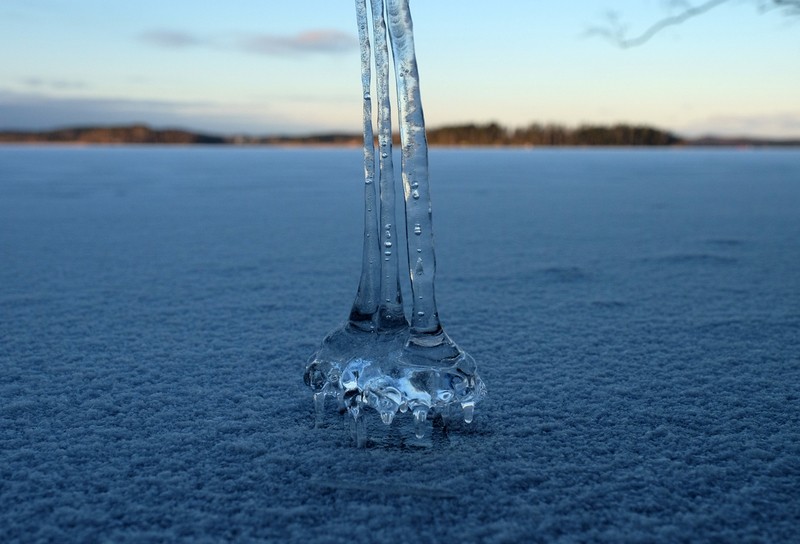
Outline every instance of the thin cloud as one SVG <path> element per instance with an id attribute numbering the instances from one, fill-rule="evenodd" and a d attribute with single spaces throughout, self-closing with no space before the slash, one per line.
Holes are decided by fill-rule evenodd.
<path id="1" fill-rule="evenodd" d="M 239 37 L 204 37 L 177 30 L 160 29 L 143 32 L 137 36 L 138 40 L 152 46 L 168 49 L 185 49 L 191 47 L 209 47 L 217 49 L 231 49 L 259 55 L 280 56 L 294 56 L 314 54 L 322 54 L 333 55 L 350 52 L 358 48 L 358 41 L 352 34 L 330 29 L 311 30 L 292 35 L 264 34 L 239 35 Z"/>
<path id="2" fill-rule="evenodd" d="M 207 44 L 207 40 L 201 38 L 185 32 L 173 30 L 152 30 L 139 34 L 138 39 L 144 42 L 158 47 L 175 49 L 203 45 Z"/>
<path id="3" fill-rule="evenodd" d="M 75 80 L 55 79 L 51 79 L 36 77 L 30 77 L 21 81 L 27 87 L 39 89 L 64 90 L 72 90 L 83 89 L 87 87 L 86 82 Z"/>
<path id="4" fill-rule="evenodd" d="M 254 34 L 246 35 L 241 33 L 236 37 L 203 37 L 179 30 L 163 29 L 154 29 L 137 35 L 138 40 L 152 46 L 168 49 L 181 49 L 200 46 L 221 49 L 231 49 L 254 54 L 273 56 L 296 56 L 312 54 L 338 54 L 347 53 L 358 48 L 358 41 L 353 35 L 340 31 L 328 29 L 311 30 L 292 35 L 268 34 Z"/>
<path id="5" fill-rule="evenodd" d="M 146 120 L 153 116 L 174 116 L 185 105 L 155 100 L 137 100 L 95 97 L 75 97 L 53 96 L 36 92 L 17 92 L 0 89 L 0 114 L 3 129 L 15 128 L 22 129 L 39 129 L 63 126 L 90 124 L 104 124 Z M 193 103 L 189 106 L 198 106 L 202 104 Z"/>
<path id="6" fill-rule="evenodd" d="M 280 132 L 301 132 L 312 128 L 301 120 L 289 118 L 258 103 L 223 103 L 207 101 L 190 101 L 148 100 L 107 97 L 58 97 L 35 92 L 19 92 L 0 88 L 0 130 L 46 130 L 60 127 L 144 123 L 159 127 L 181 127 L 221 134 L 245 132 L 260 134 Z"/>
<path id="7" fill-rule="evenodd" d="M 353 35 L 335 30 L 314 30 L 304 32 L 291 36 L 268 34 L 255 35 L 244 38 L 240 41 L 240 49 L 251 53 L 275 56 L 298 55 L 313 53 L 334 54 L 346 53 L 357 48 L 359 44 Z"/>
<path id="8" fill-rule="evenodd" d="M 730 136 L 788 137 L 800 137 L 800 113 L 792 112 L 745 115 L 721 115 L 709 117 L 686 125 L 681 132 L 690 135 L 697 135 L 714 134 Z"/>

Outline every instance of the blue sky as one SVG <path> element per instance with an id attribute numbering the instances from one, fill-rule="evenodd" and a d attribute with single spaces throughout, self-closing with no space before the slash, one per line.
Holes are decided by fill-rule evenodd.
<path id="1" fill-rule="evenodd" d="M 212 132 L 303 133 L 360 129 L 360 83 L 353 0 L 236 0 L 222 1 L 0 0 L 0 128 L 48 128 L 79 124 L 146 122 L 156 126 L 177 126 Z M 585 31 L 606 22 L 607 13 L 615 11 L 633 36 L 672 11 L 666 0 L 507 0 L 503 3 L 454 0 L 411 0 L 427 125 L 496 121 L 512 127 L 534 122 L 583 123 L 643 122 L 690 135 L 708 133 L 800 137 L 800 17 L 791 18 L 775 12 L 759 13 L 757 0 L 732 0 L 699 17 L 663 32 L 641 47 L 623 50 Z"/>

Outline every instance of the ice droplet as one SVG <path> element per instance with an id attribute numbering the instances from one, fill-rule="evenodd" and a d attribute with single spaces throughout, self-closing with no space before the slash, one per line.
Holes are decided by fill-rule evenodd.
<path id="1" fill-rule="evenodd" d="M 427 411 L 423 408 L 418 408 L 414 410 L 414 428 L 415 434 L 418 439 L 424 438 L 425 434 L 425 424 L 427 417 Z"/>
<path id="2" fill-rule="evenodd" d="M 412 191 L 412 197 L 416 200 L 418 200 L 420 197 L 419 191 L 415 189 L 415 190 Z"/>
<path id="3" fill-rule="evenodd" d="M 420 235 L 422 232 L 421 226 L 418 222 L 414 227 L 414 234 L 416 235 Z"/>
<path id="4" fill-rule="evenodd" d="M 321 427 L 324 416 L 325 393 L 321 391 L 319 392 L 315 392 L 313 396 L 315 412 L 315 427 Z"/>
<path id="5" fill-rule="evenodd" d="M 349 410 L 350 413 L 353 417 L 351 421 L 351 435 L 357 447 L 362 448 L 366 446 L 367 442 L 367 431 L 365 418 L 358 406 Z"/>
<path id="6" fill-rule="evenodd" d="M 388 248 L 391 248 L 393 244 L 389 241 L 387 241 L 383 244 Z"/>
<path id="7" fill-rule="evenodd" d="M 440 390 L 442 391 L 437 391 L 437 397 L 443 401 L 443 402 L 448 403 L 453 399 L 454 395 L 452 391 L 448 390 Z"/>
<path id="8" fill-rule="evenodd" d="M 357 389 L 357 373 L 354 373 L 349 367 L 341 376 L 339 382 L 345 391 L 349 391 Z"/>
<path id="9" fill-rule="evenodd" d="M 472 423 L 474 415 L 474 402 L 470 401 L 471 402 L 466 402 L 462 403 L 462 407 L 464 415 L 464 419 L 465 423 Z"/>

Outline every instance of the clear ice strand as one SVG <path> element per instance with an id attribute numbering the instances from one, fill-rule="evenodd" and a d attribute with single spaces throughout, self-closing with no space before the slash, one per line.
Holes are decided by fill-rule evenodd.
<path id="1" fill-rule="evenodd" d="M 376 410 L 385 424 L 391 424 L 397 412 L 412 412 L 415 435 L 419 438 L 426 436 L 433 414 L 451 418 L 457 405 L 466 423 L 472 422 L 475 404 L 485 396 L 485 387 L 476 372 L 475 360 L 448 338 L 438 320 L 433 293 L 433 247 L 427 165 L 427 151 L 411 25 L 407 0 L 368 0 L 357 0 L 356 5 L 360 31 L 364 112 L 365 201 L 364 262 L 358 296 L 349 323 L 330 332 L 305 367 L 304 380 L 313 390 L 317 427 L 324 423 L 325 396 L 335 396 L 340 410 L 349 412 L 347 419 L 355 444 L 362 448 L 368 443 L 365 410 Z M 385 299 L 382 290 L 383 256 L 380 236 L 394 233 L 378 220 L 375 148 L 371 114 L 370 33 L 379 35 L 375 43 L 386 36 L 384 26 L 388 26 L 389 43 L 395 59 L 400 127 L 403 146 L 403 173 L 408 248 L 419 254 L 416 268 L 410 265 L 416 327 L 385 331 L 381 329 L 380 316 L 373 313 Z M 391 134 L 391 107 L 378 113 L 385 117 L 378 129 L 388 147 Z M 388 63 L 388 54 L 376 53 L 379 75 Z M 381 177 L 381 184 L 389 183 L 391 162 L 380 163 L 386 175 Z M 385 18 L 388 11 L 390 25 L 380 25 L 381 7 Z M 388 94 L 381 85 L 381 105 L 388 103 Z M 367 21 L 369 7 L 374 8 L 371 30 Z M 397 272 L 388 269 L 394 280 L 386 285 L 396 284 Z M 394 190 L 390 184 L 384 194 Z"/>
<path id="2" fill-rule="evenodd" d="M 384 331 L 397 330 L 407 327 L 404 311 L 399 279 L 399 268 L 398 253 L 400 240 L 396 220 L 395 181 L 393 159 L 391 104 L 389 92 L 389 54 L 387 32 L 384 15 L 384 0 L 371 0 L 376 78 L 376 88 L 378 112 L 377 118 L 379 157 L 380 201 L 381 207 L 379 228 L 381 233 L 384 257 L 381 263 L 381 298 L 378 312 L 378 329 Z"/>
<path id="3" fill-rule="evenodd" d="M 374 330 L 374 317 L 379 305 L 381 264 L 380 257 L 380 237 L 378 229 L 378 215 L 375 178 L 375 153 L 372 121 L 371 80 L 371 51 L 366 0 L 355 0 L 361 56 L 361 71 L 363 102 L 364 166 L 365 184 L 364 231 L 362 269 L 358 290 L 349 318 L 350 324 L 362 330 Z"/>
<path id="4" fill-rule="evenodd" d="M 398 113 L 402 151 L 402 174 L 406 212 L 406 223 L 408 258 L 413 298 L 410 341 L 426 345 L 436 345 L 445 341 L 436 306 L 434 289 L 435 261 L 428 169 L 428 150 L 420 92 L 418 71 L 414 48 L 413 29 L 408 0 L 386 0 L 388 11 L 388 27 L 391 40 L 397 89 Z"/>

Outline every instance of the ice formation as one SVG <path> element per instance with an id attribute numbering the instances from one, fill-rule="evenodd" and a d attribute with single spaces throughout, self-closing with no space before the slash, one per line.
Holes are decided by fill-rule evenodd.
<path id="1" fill-rule="evenodd" d="M 424 437 L 427 420 L 437 415 L 446 417 L 458 408 L 467 424 L 473 420 L 474 405 L 485 396 L 485 386 L 477 374 L 475 360 L 448 337 L 439 320 L 434 293 L 435 261 L 428 173 L 428 154 L 410 12 L 407 0 L 362 0 L 356 0 L 362 76 L 365 189 L 363 263 L 357 294 L 347 323 L 327 335 L 306 366 L 304 380 L 312 388 L 317 422 L 322 420 L 326 397 L 333 397 L 352 417 L 353 436 L 358 446 L 366 446 L 367 434 L 364 413 L 368 407 L 377 411 L 385 424 L 390 425 L 399 411 L 412 413 L 416 438 Z M 389 94 L 390 76 L 389 60 L 390 48 L 394 65 L 401 147 L 401 173 L 405 204 L 405 236 L 398 227 L 395 216 L 395 180 L 392 156 L 392 118 Z M 399 279 L 398 244 L 406 240 L 412 296 L 410 324 L 406 318 Z M 372 70 L 374 54 L 378 149 L 376 154 L 373 129 Z"/>

